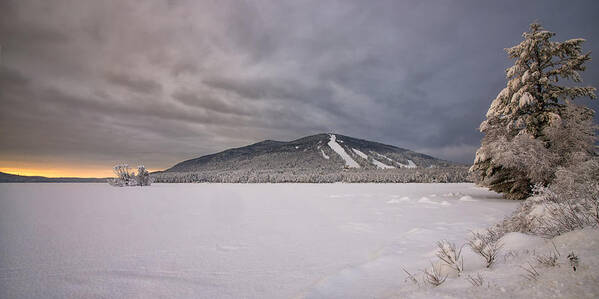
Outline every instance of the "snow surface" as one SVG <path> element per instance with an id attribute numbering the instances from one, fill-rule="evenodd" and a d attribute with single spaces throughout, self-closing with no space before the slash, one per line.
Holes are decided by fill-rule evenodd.
<path id="1" fill-rule="evenodd" d="M 321 152 L 323 157 L 328 160 L 329 159 L 331 158 L 327 155 L 326 154 L 321 148 L 320 150 Z"/>
<path id="2" fill-rule="evenodd" d="M 390 169 L 395 168 L 395 167 L 387 165 L 375 159 L 372 160 L 374 165 L 381 169 Z"/>
<path id="3" fill-rule="evenodd" d="M 395 161 L 391 159 L 386 156 L 379 153 L 378 152 L 370 151 L 370 152 L 375 154 L 385 159 L 386 159 L 391 162 L 395 162 Z"/>
<path id="4" fill-rule="evenodd" d="M 328 143 L 329 147 L 339 155 L 345 162 L 348 167 L 353 168 L 360 168 L 360 165 L 354 160 L 349 155 L 336 141 L 336 135 L 332 134 L 330 134 L 330 140 Z"/>
<path id="5" fill-rule="evenodd" d="M 392 296 L 407 286 L 401 266 L 412 271 L 425 268 L 434 257 L 435 242 L 443 238 L 462 245 L 470 230 L 485 227 L 500 220 L 516 208 L 517 202 L 498 199 L 498 195 L 470 184 L 337 184 L 154 184 L 148 187 L 115 188 L 105 184 L 0 184 L 0 298 L 321 298 L 376 298 Z M 461 196 L 468 196 L 479 201 L 460 201 Z"/>
<path id="6" fill-rule="evenodd" d="M 447 281 L 439 287 L 409 283 L 404 284 L 402 288 L 386 298 L 446 298 L 450 299 L 469 298 L 599 298 L 599 278 L 596 273 L 599 263 L 599 230 L 595 228 L 586 228 L 558 236 L 550 240 L 535 236 L 515 232 L 506 234 L 498 241 L 503 245 L 499 253 L 497 260 L 491 269 L 486 268 L 482 258 L 474 253 L 469 247 L 464 247 L 462 254 L 464 261 L 464 272 L 459 278 L 454 271 L 444 267 L 444 273 L 449 275 Z M 537 256 L 547 256 L 551 253 L 555 254 L 557 249 L 558 254 L 557 265 L 553 267 L 539 263 L 536 259 Z M 570 265 L 568 256 L 572 251 L 579 257 L 579 264 L 575 272 Z M 476 287 L 467 281 L 466 277 L 477 277 L 477 273 L 483 277 L 483 286 Z M 527 271 L 531 266 L 540 274 L 535 278 L 526 278 Z M 405 268 L 412 273 L 416 273 L 416 269 Z M 416 274 L 417 280 L 422 278 Z"/>
<path id="7" fill-rule="evenodd" d="M 401 167 L 406 168 L 415 168 L 418 166 L 411 160 L 407 160 L 408 164 L 404 164 L 397 162 Z"/>
<path id="8" fill-rule="evenodd" d="M 353 148 L 352 149 L 358 156 L 362 157 L 362 158 L 367 160 L 368 158 L 366 154 L 357 149 Z"/>
<path id="9" fill-rule="evenodd" d="M 373 159 L 372 158 L 372 163 L 380 169 L 386 169 L 395 168 L 395 167 L 387 165 L 377 160 Z M 368 160 L 368 156 L 366 154 L 359 150 L 354 148 L 351 149 L 358 155 L 364 159 Z"/>
<path id="10" fill-rule="evenodd" d="M 377 152 L 371 151 L 370 152 L 379 156 L 391 162 L 394 162 L 400 165 L 400 167 L 405 168 L 415 168 L 418 166 L 411 160 L 407 160 L 408 164 L 404 164 L 393 160 L 384 155 L 381 154 Z M 394 168 L 396 167 L 386 165 L 380 162 L 375 160 L 376 162 L 373 163 L 378 166 L 380 167 L 378 168 Z M 379 163 L 383 165 L 380 166 L 378 165 Z"/>

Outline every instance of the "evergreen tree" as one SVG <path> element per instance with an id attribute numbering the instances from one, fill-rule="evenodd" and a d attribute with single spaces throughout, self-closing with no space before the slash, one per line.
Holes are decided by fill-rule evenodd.
<path id="1" fill-rule="evenodd" d="M 139 165 L 141 166 L 138 166 L 138 172 L 136 176 L 136 182 L 138 186 L 149 186 L 151 183 L 149 173 L 143 165 Z"/>
<path id="2" fill-rule="evenodd" d="M 474 164 L 470 170 L 476 182 L 493 190 L 505 194 L 507 198 L 520 199 L 527 197 L 531 192 L 532 184 L 548 185 L 553 178 L 557 167 L 567 162 L 563 157 L 570 155 L 557 150 L 576 151 L 577 148 L 589 148 L 588 143 L 592 138 L 577 139 L 572 141 L 583 145 L 568 147 L 564 147 L 555 130 L 565 123 L 577 122 L 570 118 L 573 114 L 583 114 L 592 118 L 592 109 L 570 105 L 569 100 L 584 96 L 595 98 L 595 88 L 573 86 L 582 80 L 580 73 L 585 70 L 584 63 L 590 60 L 590 53 L 582 53 L 583 38 L 572 39 L 562 42 L 549 41 L 555 34 L 535 23 L 530 26 L 530 31 L 523 34 L 524 40 L 519 44 L 506 50 L 510 58 L 515 60 L 514 65 L 506 70 L 508 84 L 493 101 L 486 115 L 487 119 L 482 122 L 479 129 L 484 135 L 481 146 L 477 152 Z M 559 85 L 560 80 L 565 84 Z"/>

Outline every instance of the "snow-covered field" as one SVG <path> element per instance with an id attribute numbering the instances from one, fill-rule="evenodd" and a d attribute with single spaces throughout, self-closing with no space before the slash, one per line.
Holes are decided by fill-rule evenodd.
<path id="1" fill-rule="evenodd" d="M 517 202 L 498 199 L 499 195 L 468 184 L 155 184 L 149 187 L 114 188 L 106 184 L 0 184 L 0 298 L 116 298 L 367 298 L 392 296 L 409 287 L 401 267 L 412 270 L 425 268 L 434 258 L 436 241 L 443 239 L 462 244 L 469 231 L 497 222 L 516 208 Z"/>

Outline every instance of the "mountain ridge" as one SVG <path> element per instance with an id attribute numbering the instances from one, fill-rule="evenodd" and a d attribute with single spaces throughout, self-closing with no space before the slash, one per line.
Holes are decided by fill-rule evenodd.
<path id="1" fill-rule="evenodd" d="M 212 171 L 218 170 L 222 171 L 246 169 L 264 170 L 271 169 L 297 169 L 338 170 L 350 168 L 377 169 L 388 168 L 420 168 L 461 166 L 461 164 L 440 159 L 400 147 L 334 133 L 321 133 L 287 141 L 265 140 L 245 146 L 229 149 L 180 162 L 165 170 L 156 173 Z"/>

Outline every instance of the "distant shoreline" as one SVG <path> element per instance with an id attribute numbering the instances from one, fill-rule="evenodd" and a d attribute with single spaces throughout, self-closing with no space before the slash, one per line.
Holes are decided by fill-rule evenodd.
<path id="1" fill-rule="evenodd" d="M 86 178 L 68 177 L 52 178 L 40 176 L 24 176 L 0 172 L 0 183 L 106 183 L 108 178 Z"/>
<path id="2" fill-rule="evenodd" d="M 247 169 L 235 170 L 221 170 L 190 172 L 169 172 L 161 171 L 150 174 L 154 183 L 268 183 L 272 184 L 283 183 L 412 183 L 472 183 L 468 176 L 468 167 L 446 167 L 444 168 L 384 169 L 383 170 L 349 169 L 339 171 L 302 169 L 268 170 Z M 23 176 L 4 173 L 0 172 L 0 183 L 108 183 L 109 178 L 78 178 L 74 177 L 52 178 L 37 176 Z"/>

